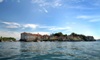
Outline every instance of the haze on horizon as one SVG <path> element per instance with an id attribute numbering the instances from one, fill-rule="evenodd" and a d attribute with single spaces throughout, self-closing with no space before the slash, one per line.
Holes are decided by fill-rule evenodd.
<path id="1" fill-rule="evenodd" d="M 11 37 L 15 37 L 16 39 L 20 39 L 20 33 L 25 32 L 36 33 L 45 34 L 49 34 L 59 32 L 61 32 L 65 34 L 69 34 L 73 32 L 78 33 L 76 34 L 81 34 L 93 36 L 97 39 L 99 39 L 100 37 L 100 5 L 100 0 L 0 0 L 0 36 Z"/>

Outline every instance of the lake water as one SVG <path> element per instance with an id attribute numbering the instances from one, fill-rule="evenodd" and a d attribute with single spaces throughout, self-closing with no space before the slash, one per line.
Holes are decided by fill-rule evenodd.
<path id="1" fill-rule="evenodd" d="M 95 41 L 93 42 L 0 42 L 0 60 L 100 60 L 100 41 Z"/>

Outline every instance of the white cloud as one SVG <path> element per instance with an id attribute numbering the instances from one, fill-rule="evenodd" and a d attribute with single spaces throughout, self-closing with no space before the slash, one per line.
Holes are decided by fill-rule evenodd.
<path id="1" fill-rule="evenodd" d="M 59 31 L 64 30 L 70 30 L 72 28 L 70 27 L 55 27 L 48 29 L 54 31 L 58 31 L 61 30 Z"/>
<path id="2" fill-rule="evenodd" d="M 77 16 L 76 18 L 81 19 L 87 19 L 92 18 L 90 16 L 82 15 L 81 16 Z"/>
<path id="3" fill-rule="evenodd" d="M 67 30 L 71 30 L 71 27 L 70 26 L 64 27 L 51 26 L 43 26 L 39 25 L 38 28 L 42 28 L 52 31 L 56 31 Z"/>
<path id="4" fill-rule="evenodd" d="M 63 4 L 66 8 L 79 9 L 83 9 L 81 10 L 85 9 L 83 10 L 88 9 L 89 10 L 94 9 L 98 9 L 98 6 L 100 6 L 100 0 L 90 0 L 92 1 L 84 0 L 64 0 L 66 1 L 62 0 L 62 1 L 67 3 Z M 85 4 L 81 4 L 83 3 L 87 3 Z M 88 6 L 86 5 L 87 4 L 88 4 Z M 91 7 L 90 8 L 90 6 L 91 6 Z"/>
<path id="5" fill-rule="evenodd" d="M 79 5 L 65 5 L 66 8 L 75 9 L 80 9 L 82 10 L 89 9 L 87 10 L 94 9 L 93 7 L 86 7 Z"/>
<path id="6" fill-rule="evenodd" d="M 6 28 L 19 28 L 20 26 L 20 24 L 13 22 L 3 22 L 1 23 L 6 24 Z"/>
<path id="7" fill-rule="evenodd" d="M 5 0 L 0 0 L 0 4 L 1 3 Z"/>
<path id="8" fill-rule="evenodd" d="M 72 28 L 70 26 L 64 27 L 51 26 L 43 26 L 39 25 L 38 28 L 43 28 L 53 32 L 54 31 L 63 31 L 61 30 L 66 31 L 71 31 Z"/>
<path id="9" fill-rule="evenodd" d="M 90 22 L 99 22 L 100 20 L 100 19 L 94 19 L 92 20 L 88 21 Z"/>
<path id="10" fill-rule="evenodd" d="M 13 28 L 11 29 L 15 28 L 19 28 L 22 27 L 23 29 L 28 28 L 36 29 L 35 28 L 39 26 L 36 24 L 21 24 L 14 22 L 1 22 L 7 26 L 4 27 L 9 28 Z"/>
<path id="11" fill-rule="evenodd" d="M 22 26 L 25 28 L 30 28 L 34 29 L 38 27 L 38 25 L 34 24 L 26 24 Z"/>
<path id="12" fill-rule="evenodd" d="M 46 9 L 51 7 L 52 8 L 56 8 L 61 7 L 69 9 L 83 9 L 81 10 L 85 9 L 89 9 L 88 10 L 92 9 L 96 9 L 98 8 L 94 6 L 95 4 L 100 6 L 100 2 L 96 2 L 95 0 L 90 1 L 90 2 L 87 0 L 49 0 L 51 1 L 47 0 L 32 0 L 32 3 L 38 4 L 36 5 L 40 7 L 39 9 L 43 10 L 40 8 L 43 7 L 41 8 L 46 8 Z M 84 4 L 82 4 L 80 3 L 86 3 L 90 5 L 88 6 Z M 93 7 L 88 7 L 91 6 Z M 100 0 L 98 0 L 98 1 L 99 1 Z"/>
<path id="13" fill-rule="evenodd" d="M 88 21 L 89 22 L 99 22 L 100 21 L 100 17 L 99 19 L 100 16 L 91 16 L 82 15 L 80 16 L 75 17 L 78 19 L 83 19 Z"/>
<path id="14" fill-rule="evenodd" d="M 61 0 L 56 0 L 54 1 L 52 6 L 54 7 L 58 7 L 62 6 Z"/>
<path id="15" fill-rule="evenodd" d="M 20 28 L 17 26 L 6 26 L 6 28 Z"/>
<path id="16" fill-rule="evenodd" d="M 57 0 L 49 1 L 49 2 L 45 0 L 32 0 L 32 3 L 36 3 L 37 4 L 41 7 L 51 7 L 55 8 L 61 6 L 62 6 L 61 1 L 62 0 Z"/>
<path id="17" fill-rule="evenodd" d="M 44 12 L 48 13 L 48 10 L 44 8 L 43 7 Z"/>
<path id="18" fill-rule="evenodd" d="M 0 31 L 0 36 L 7 37 L 13 37 L 17 39 L 20 39 L 20 32 L 7 31 Z"/>

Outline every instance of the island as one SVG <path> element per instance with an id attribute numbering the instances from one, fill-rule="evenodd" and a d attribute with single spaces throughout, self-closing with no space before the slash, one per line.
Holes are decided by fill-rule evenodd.
<path id="1" fill-rule="evenodd" d="M 16 42 L 16 39 L 12 37 L 2 37 L 1 35 L 0 40 L 0 42 Z"/>
<path id="2" fill-rule="evenodd" d="M 47 35 L 42 35 L 38 33 L 39 34 L 35 34 L 24 32 L 22 34 L 21 32 L 21 37 L 20 41 L 27 42 L 32 42 L 45 41 L 96 41 L 93 36 L 86 36 L 82 34 L 71 33 L 70 35 L 64 34 L 62 32 L 54 33 L 49 35 L 45 34 Z"/>

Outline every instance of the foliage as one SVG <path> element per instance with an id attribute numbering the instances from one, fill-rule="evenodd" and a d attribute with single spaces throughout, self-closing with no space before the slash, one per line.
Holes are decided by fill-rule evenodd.
<path id="1" fill-rule="evenodd" d="M 53 36 L 57 36 L 58 37 L 63 36 L 67 36 L 67 34 L 64 35 L 62 32 L 57 32 L 59 33 L 50 34 Z"/>
<path id="2" fill-rule="evenodd" d="M 73 32 L 74 33 L 69 34 L 73 36 L 78 36 L 78 34 L 77 34 Z"/>
<path id="3" fill-rule="evenodd" d="M 0 40 L 1 41 L 16 41 L 16 39 L 12 37 L 2 37 L 1 35 Z"/>

